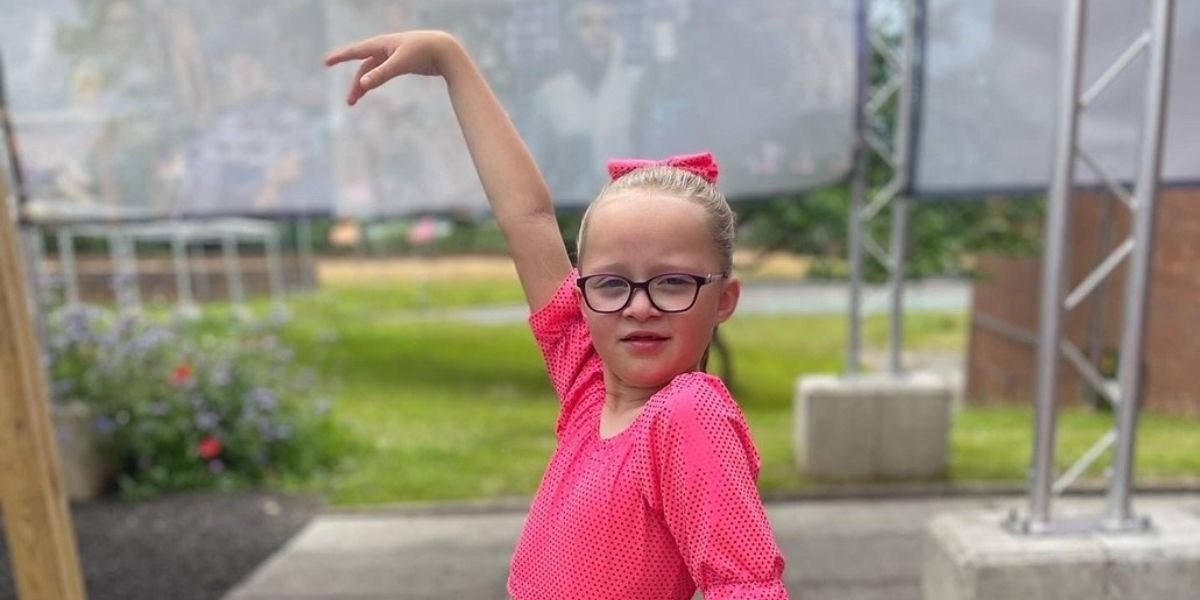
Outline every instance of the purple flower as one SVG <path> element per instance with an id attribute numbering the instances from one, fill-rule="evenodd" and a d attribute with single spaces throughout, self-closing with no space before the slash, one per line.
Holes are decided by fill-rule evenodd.
<path id="1" fill-rule="evenodd" d="M 169 331 L 161 328 L 149 328 L 133 337 L 129 344 L 130 350 L 134 355 L 146 355 L 171 341 L 171 335 Z"/>
<path id="2" fill-rule="evenodd" d="M 249 392 L 248 396 L 252 405 L 263 412 L 272 412 L 278 405 L 278 398 L 272 391 L 264 387 L 256 387 Z"/>
<path id="3" fill-rule="evenodd" d="M 68 343 L 74 345 L 83 344 L 94 341 L 93 325 L 104 316 L 104 310 L 98 307 L 86 305 L 69 306 L 62 312 L 62 322 L 63 332 Z"/>
<path id="4" fill-rule="evenodd" d="M 105 416 L 98 416 L 93 420 L 93 425 L 97 432 L 103 434 L 107 434 L 113 431 L 116 427 L 116 423 L 111 419 Z"/>
<path id="5" fill-rule="evenodd" d="M 292 434 L 292 427 L 287 424 L 276 424 L 264 419 L 258 422 L 258 427 L 261 435 L 268 440 L 283 440 L 289 438 Z"/>
<path id="6" fill-rule="evenodd" d="M 218 474 L 224 471 L 225 467 L 224 463 L 219 459 L 213 459 L 208 462 L 208 467 L 210 471 L 214 474 Z"/>
<path id="7" fill-rule="evenodd" d="M 150 413 L 155 416 L 164 416 L 169 412 L 169 408 L 165 402 L 160 401 L 156 401 L 150 405 Z"/>
<path id="8" fill-rule="evenodd" d="M 198 428 L 206 431 L 215 428 L 219 422 L 219 417 L 214 413 L 210 411 L 203 411 L 195 417 L 195 423 Z"/>
<path id="9" fill-rule="evenodd" d="M 126 337 L 136 328 L 137 322 L 136 316 L 128 314 L 122 314 L 117 320 L 111 330 L 114 337 L 120 339 Z"/>

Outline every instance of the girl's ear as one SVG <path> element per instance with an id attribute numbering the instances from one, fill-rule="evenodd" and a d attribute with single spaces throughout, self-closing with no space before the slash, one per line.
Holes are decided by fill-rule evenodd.
<path id="1" fill-rule="evenodd" d="M 740 296 L 741 287 L 739 279 L 731 275 L 722 282 L 720 295 L 718 300 L 717 315 L 717 322 L 722 323 L 729 319 L 733 314 L 737 306 Z"/>

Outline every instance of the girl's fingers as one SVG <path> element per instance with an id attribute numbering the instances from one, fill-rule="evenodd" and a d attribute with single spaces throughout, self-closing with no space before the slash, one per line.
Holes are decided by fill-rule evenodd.
<path id="1" fill-rule="evenodd" d="M 434 36 L 413 34 L 412 38 L 400 33 L 371 38 L 345 46 L 326 55 L 325 64 L 329 66 L 354 60 L 361 60 L 347 96 L 347 103 L 352 106 L 369 91 L 398 76 L 413 73 L 428 75 L 437 74 L 432 59 L 438 48 L 428 42 L 437 40 Z"/>
<path id="2" fill-rule="evenodd" d="M 366 59 L 378 53 L 379 47 L 379 41 L 376 37 L 353 43 L 342 47 L 329 53 L 325 57 L 324 62 L 326 66 L 332 66 L 346 61 Z"/>
<path id="3" fill-rule="evenodd" d="M 380 64 L 364 74 L 360 74 L 357 83 L 364 91 L 372 89 L 396 77 L 413 71 L 407 66 L 407 55 L 402 48 L 397 48 Z"/>
<path id="4" fill-rule="evenodd" d="M 355 76 L 351 84 L 349 94 L 347 98 L 347 103 L 352 106 L 368 91 L 360 83 L 363 76 L 381 62 L 377 55 L 373 55 L 366 58 L 359 66 Z"/>

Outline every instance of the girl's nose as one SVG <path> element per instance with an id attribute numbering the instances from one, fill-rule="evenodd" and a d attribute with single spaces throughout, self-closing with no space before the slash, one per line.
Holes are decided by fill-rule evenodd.
<path id="1" fill-rule="evenodd" d="M 623 312 L 624 316 L 638 320 L 644 320 L 658 316 L 662 313 L 650 302 L 649 296 L 647 291 L 643 289 L 635 289 L 629 303 Z"/>

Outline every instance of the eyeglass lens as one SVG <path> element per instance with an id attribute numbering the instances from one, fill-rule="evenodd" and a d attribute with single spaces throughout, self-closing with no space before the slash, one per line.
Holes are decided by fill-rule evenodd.
<path id="1" fill-rule="evenodd" d="M 652 304 L 660 310 L 670 312 L 687 310 L 694 302 L 698 292 L 699 283 L 689 276 L 676 274 L 665 274 L 651 279 L 646 287 Z M 633 291 L 631 282 L 623 277 L 603 275 L 588 279 L 585 284 L 584 291 L 588 302 L 593 310 L 604 312 L 620 310 L 630 301 Z"/>

